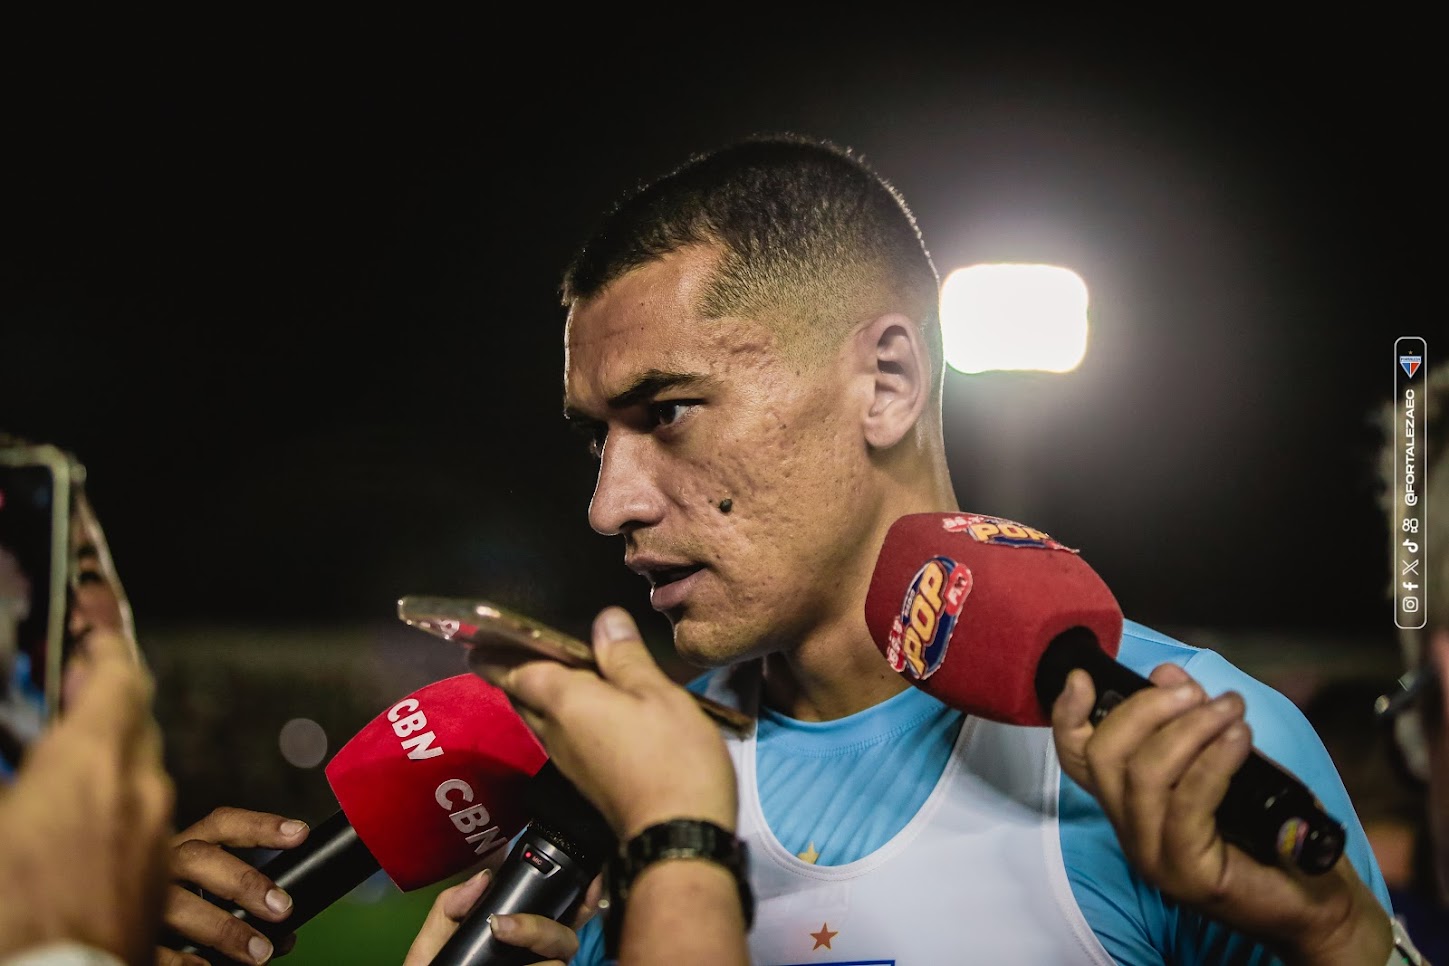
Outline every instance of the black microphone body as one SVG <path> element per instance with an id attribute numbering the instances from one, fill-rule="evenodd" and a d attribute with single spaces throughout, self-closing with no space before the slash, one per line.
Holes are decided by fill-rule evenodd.
<path id="1" fill-rule="evenodd" d="M 306 840 L 298 846 L 281 852 L 258 869 L 293 898 L 293 907 L 289 917 L 279 923 L 264 920 L 233 904 L 226 910 L 269 938 L 274 944 L 295 931 L 380 870 L 380 864 L 363 843 L 343 812 L 339 810 L 310 831 Z M 233 964 L 232 959 L 209 948 L 187 944 L 180 947 L 181 952 L 196 954 L 214 964 Z M 211 901 L 222 903 L 206 894 Z"/>
<path id="2" fill-rule="evenodd" d="M 433 960 L 434 966 L 518 966 L 540 961 L 540 957 L 525 949 L 504 943 L 493 935 L 488 919 L 492 914 L 532 913 L 559 920 L 575 908 L 592 880 L 599 873 L 601 862 L 579 862 L 557 839 L 563 838 L 557 831 L 532 823 L 525 830 L 507 859 L 494 878 L 485 896 Z"/>
<path id="3" fill-rule="evenodd" d="M 1345 827 L 1325 811 L 1315 796 L 1299 779 L 1254 749 L 1230 779 L 1228 790 L 1216 813 L 1217 824 L 1224 838 L 1264 864 L 1275 865 L 1286 860 L 1308 874 L 1323 874 L 1337 862 L 1345 847 Z M 1063 689 L 1069 672 L 1079 667 L 1091 676 L 1097 693 L 1091 716 L 1094 725 L 1127 696 L 1154 683 L 1102 652 L 1090 630 L 1075 628 L 1053 638 L 1037 665 L 1034 684 L 1038 699 L 1047 715 Z"/>
<path id="4" fill-rule="evenodd" d="M 536 816 L 520 835 L 481 899 L 432 961 L 432 966 L 522 966 L 544 960 L 529 950 L 510 945 L 494 937 L 488 919 L 493 914 L 532 913 L 560 921 L 578 906 L 592 880 L 598 875 L 617 841 L 600 814 L 549 761 L 531 780 L 527 796 L 532 814 Z"/>

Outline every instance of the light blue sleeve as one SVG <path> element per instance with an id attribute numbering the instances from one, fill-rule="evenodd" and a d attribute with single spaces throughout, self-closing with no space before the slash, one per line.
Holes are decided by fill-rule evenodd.
<path id="1" fill-rule="evenodd" d="M 1059 801 L 1061 843 L 1067 875 L 1077 902 L 1095 933 L 1116 962 L 1138 966 L 1173 964 L 1256 964 L 1277 962 L 1264 946 L 1192 910 L 1180 907 L 1140 880 L 1130 868 L 1118 844 L 1115 832 L 1094 799 L 1063 773 Z M 1177 663 L 1196 679 L 1212 697 L 1233 689 L 1244 697 L 1255 749 L 1298 777 L 1317 796 L 1325 810 L 1345 825 L 1347 857 L 1386 910 L 1391 909 L 1388 893 L 1366 837 L 1327 750 L 1299 709 L 1289 699 L 1238 669 L 1214 652 L 1193 648 L 1130 623 L 1117 659 L 1144 676 L 1161 663 Z"/>
<path id="2" fill-rule="evenodd" d="M 616 961 L 604 957 L 604 941 L 602 923 L 602 914 L 593 916 L 579 931 L 579 950 L 570 961 L 570 966 L 603 966 L 607 964 L 613 965 Z"/>

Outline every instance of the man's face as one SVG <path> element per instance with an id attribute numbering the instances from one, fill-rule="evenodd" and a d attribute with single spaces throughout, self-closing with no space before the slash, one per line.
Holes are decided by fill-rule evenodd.
<path id="1" fill-rule="evenodd" d="M 679 653 L 698 664 L 717 665 L 799 644 L 821 627 L 859 619 L 856 594 L 871 565 L 867 528 L 859 525 L 868 500 L 866 448 L 857 421 L 864 404 L 843 347 L 813 365 L 782 358 L 774 331 L 756 319 L 703 319 L 695 306 L 716 254 L 703 246 L 682 250 L 629 273 L 571 311 L 566 332 L 565 396 L 569 418 L 589 434 L 601 465 L 588 519 L 598 533 L 624 535 L 626 564 L 650 580 L 652 605 L 671 619 Z"/>

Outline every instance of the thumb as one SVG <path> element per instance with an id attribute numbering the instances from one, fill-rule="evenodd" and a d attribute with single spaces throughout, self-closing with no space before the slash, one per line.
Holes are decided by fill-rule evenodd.
<path id="1" fill-rule="evenodd" d="M 1094 685 L 1089 675 L 1081 669 L 1074 669 L 1068 676 L 1062 692 L 1053 705 L 1051 719 L 1054 740 L 1061 767 L 1075 781 L 1095 796 L 1095 790 L 1088 771 L 1085 749 L 1094 729 L 1090 721 L 1090 714 L 1096 698 Z"/>
<path id="2" fill-rule="evenodd" d="M 86 635 L 87 649 L 85 657 L 66 669 L 65 684 L 72 701 L 61 723 L 126 743 L 131 741 L 147 724 L 155 724 L 151 717 L 151 705 L 154 694 L 154 682 L 144 668 L 133 659 L 128 643 L 120 634 L 97 628 Z"/>
<path id="3" fill-rule="evenodd" d="M 593 631 L 595 656 L 601 677 L 627 691 L 637 693 L 655 688 L 662 682 L 668 682 L 643 643 L 634 621 L 627 611 L 618 607 L 609 607 L 600 612 L 595 621 Z"/>

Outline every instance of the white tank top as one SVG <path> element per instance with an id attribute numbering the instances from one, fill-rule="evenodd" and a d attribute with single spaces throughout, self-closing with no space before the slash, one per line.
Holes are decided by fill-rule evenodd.
<path id="1" fill-rule="evenodd" d="M 959 963 L 1112 965 L 1110 958 L 1090 928 L 1071 893 L 1061 854 L 1056 812 L 1059 768 L 1049 729 L 1008 726 L 967 716 L 939 781 L 915 816 L 890 840 L 869 855 L 845 865 L 824 867 L 804 862 L 775 839 L 764 818 L 756 782 L 754 737 L 725 736 L 737 772 L 740 800 L 738 835 L 747 842 L 756 909 L 749 944 L 753 966 L 828 964 L 859 966 L 940 966 Z M 725 687 L 726 677 L 738 684 L 743 675 L 719 674 L 708 686 L 710 696 L 753 712 L 757 697 L 737 695 Z"/>

